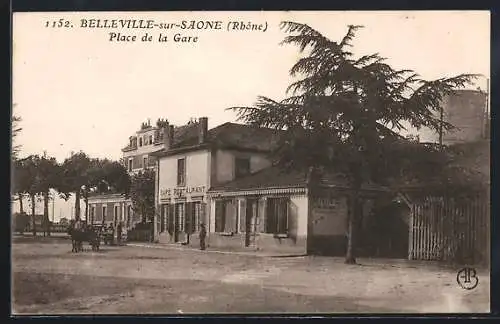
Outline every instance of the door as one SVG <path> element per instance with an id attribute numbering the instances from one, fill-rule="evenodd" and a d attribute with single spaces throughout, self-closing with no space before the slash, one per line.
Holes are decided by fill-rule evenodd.
<path id="1" fill-rule="evenodd" d="M 185 235 L 185 204 L 183 203 L 177 203 L 175 209 L 175 221 L 174 240 L 175 242 L 179 242 Z"/>

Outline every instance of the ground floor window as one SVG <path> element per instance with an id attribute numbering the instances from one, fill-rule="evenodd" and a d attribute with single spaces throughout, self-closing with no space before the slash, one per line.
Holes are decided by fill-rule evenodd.
<path id="1" fill-rule="evenodd" d="M 176 213 L 176 228 L 177 232 L 185 232 L 186 229 L 185 224 L 186 226 L 185 219 L 185 204 L 183 203 L 179 203 L 175 205 Z"/>
<path id="2" fill-rule="evenodd" d="M 238 215 L 237 200 L 221 200 L 216 202 L 215 211 L 215 231 L 222 233 L 238 233 Z"/>
<path id="3" fill-rule="evenodd" d="M 267 198 L 267 204 L 265 228 L 266 233 L 279 234 L 286 234 L 288 231 L 288 214 L 289 198 Z"/>
<path id="4" fill-rule="evenodd" d="M 95 211 L 95 207 L 96 206 L 92 205 L 90 207 L 90 216 L 91 222 L 92 224 L 95 220 L 96 215 L 94 214 L 96 214 Z"/>
<path id="5" fill-rule="evenodd" d="M 115 205 L 114 207 L 114 211 L 113 218 L 115 223 L 117 223 L 121 220 L 117 217 L 119 217 L 118 212 L 119 214 L 119 206 Z"/>
<path id="6" fill-rule="evenodd" d="M 102 207 L 102 222 L 105 222 L 107 219 L 107 207 L 108 206 L 104 205 Z"/>
<path id="7" fill-rule="evenodd" d="M 191 233 L 195 233 L 200 231 L 200 224 L 205 221 L 205 204 L 201 202 L 193 202 L 191 205 Z"/>

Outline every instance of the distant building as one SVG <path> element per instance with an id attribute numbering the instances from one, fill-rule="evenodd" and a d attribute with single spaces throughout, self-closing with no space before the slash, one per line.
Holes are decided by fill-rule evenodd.
<path id="1" fill-rule="evenodd" d="M 487 110 L 487 93 L 477 90 L 457 90 L 455 94 L 445 97 L 442 103 L 443 113 L 443 120 L 455 126 L 455 129 L 442 132 L 442 144 L 447 145 L 478 141 L 484 139 L 489 138 L 490 116 Z M 422 129 L 417 133 L 421 142 L 427 142 L 440 143 L 440 132 L 431 131 L 430 129 Z"/>
<path id="2" fill-rule="evenodd" d="M 128 229 L 141 220 L 139 215 L 133 212 L 131 200 L 126 198 L 121 194 L 109 193 L 107 194 L 94 194 L 89 197 L 89 210 L 88 221 L 94 224 L 116 224 L 121 223 Z M 122 160 L 130 175 L 132 175 L 141 170 L 154 168 L 154 160 L 150 159 L 149 154 L 162 148 L 161 135 L 159 132 L 160 128 L 157 126 L 152 126 L 148 123 L 142 123 L 140 129 L 130 136 L 128 145 L 122 149 Z M 162 120 L 158 120 L 157 124 L 166 123 Z"/>
<path id="3" fill-rule="evenodd" d="M 122 148 L 122 161 L 129 174 L 132 175 L 142 170 L 149 169 L 156 170 L 156 159 L 152 154 L 163 150 L 172 136 L 176 138 L 181 137 L 195 127 L 192 123 L 186 126 L 178 127 L 171 125 L 165 120 L 159 119 L 153 127 L 149 122 L 142 123 L 139 130 L 129 137 L 129 141 L 126 147 Z M 126 198 L 121 194 L 111 193 L 113 194 L 103 194 L 91 195 L 89 198 L 89 221 L 95 224 L 115 224 L 122 223 L 125 229 L 129 229 L 142 220 L 140 213 L 135 213 L 132 208 L 132 201 Z M 169 131 L 170 137 L 166 136 Z"/>

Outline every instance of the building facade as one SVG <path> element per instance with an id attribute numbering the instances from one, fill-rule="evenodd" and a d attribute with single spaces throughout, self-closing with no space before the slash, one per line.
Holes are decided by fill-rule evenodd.
<path id="1" fill-rule="evenodd" d="M 159 119 L 154 127 L 148 122 L 141 125 L 140 129 L 130 136 L 128 145 L 122 149 L 122 161 L 128 172 L 131 175 L 145 169 L 151 169 L 155 170 L 155 161 L 150 154 L 163 149 L 163 131 L 167 122 Z M 122 223 L 123 228 L 128 229 L 132 228 L 135 224 L 141 221 L 141 215 L 133 212 L 131 199 L 126 199 L 122 194 L 100 194 L 89 196 L 89 202 L 88 221 L 94 224 L 103 224 L 105 225 Z"/>
<path id="2" fill-rule="evenodd" d="M 489 138 L 490 126 L 490 116 L 488 106 L 488 97 L 487 93 L 476 90 L 457 90 L 455 94 L 447 96 L 443 99 L 442 104 L 443 113 L 442 118 L 445 122 L 452 124 L 455 128 L 449 131 L 443 130 L 442 133 L 423 128 L 418 133 L 421 142 L 428 142 L 439 143 L 441 139 L 443 144 L 450 145 L 462 143 L 479 141 L 483 139 Z M 437 113 L 436 118 L 441 118 Z"/>
<path id="3" fill-rule="evenodd" d="M 179 136 L 173 140 L 168 140 L 164 150 L 153 154 L 157 159 L 155 235 L 155 241 L 162 243 L 176 243 L 198 247 L 200 224 L 205 224 L 208 232 L 207 242 L 209 246 L 221 248 L 243 248 L 257 250 L 278 250 L 282 252 L 303 253 L 344 254 L 347 228 L 349 190 L 344 179 L 336 175 L 323 175 L 320 187 L 310 188 L 308 171 L 285 171 L 272 165 L 269 155 L 279 140 L 279 132 L 268 129 L 229 123 L 207 130 L 207 118 L 201 118 L 194 128 L 198 130 L 186 136 Z M 368 198 L 378 195 L 384 191 L 379 188 L 364 188 L 364 195 Z"/>

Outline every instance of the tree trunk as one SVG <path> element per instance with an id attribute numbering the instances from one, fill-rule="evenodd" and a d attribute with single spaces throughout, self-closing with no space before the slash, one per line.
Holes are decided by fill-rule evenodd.
<path id="1" fill-rule="evenodd" d="M 75 195 L 75 220 L 79 220 L 80 218 L 80 191 L 78 190 L 76 190 Z"/>
<path id="2" fill-rule="evenodd" d="M 43 193 L 44 205 L 43 223 L 44 225 L 44 235 L 50 236 L 50 230 L 49 213 L 48 208 L 49 210 L 49 193 L 48 191 Z"/>
<path id="3" fill-rule="evenodd" d="M 19 193 L 18 196 L 19 203 L 20 209 L 20 213 L 21 215 L 24 214 L 23 198 L 23 194 Z"/>
<path id="4" fill-rule="evenodd" d="M 356 174 L 354 177 L 352 192 L 349 203 L 349 216 L 347 242 L 347 248 L 345 262 L 347 264 L 356 264 L 356 258 L 355 254 L 356 248 L 356 240 L 357 220 L 359 216 L 360 207 L 359 204 L 360 204 L 359 200 L 361 188 L 361 178 L 359 174 Z"/>
<path id="5" fill-rule="evenodd" d="M 144 225 L 147 221 L 146 208 L 143 207 L 141 211 L 141 215 L 142 223 L 144 223 Z"/>
<path id="6" fill-rule="evenodd" d="M 36 236 L 36 227 L 35 210 L 35 205 L 36 201 L 35 196 L 33 193 L 32 195 L 30 195 L 31 200 L 31 204 L 32 222 L 32 230 L 33 236 Z"/>

